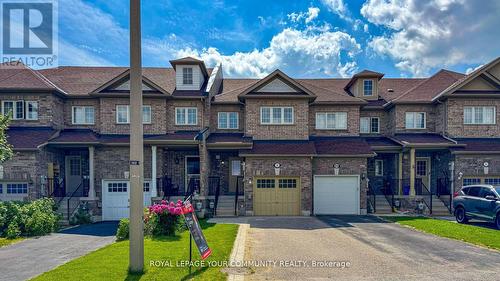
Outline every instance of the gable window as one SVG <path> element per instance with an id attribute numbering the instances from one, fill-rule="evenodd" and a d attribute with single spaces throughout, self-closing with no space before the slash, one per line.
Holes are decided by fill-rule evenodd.
<path id="1" fill-rule="evenodd" d="M 179 107 L 175 109 L 176 114 L 175 119 L 175 124 L 178 125 L 197 125 L 197 108 L 195 107 Z"/>
<path id="2" fill-rule="evenodd" d="M 472 124 L 487 125 L 491 125 L 496 123 L 496 110 L 494 106 L 476 106 L 472 107 L 468 106 L 464 108 L 464 124 Z"/>
<path id="3" fill-rule="evenodd" d="M 360 133 L 379 133 L 379 128 L 380 126 L 378 117 L 363 117 L 361 118 L 360 119 Z"/>
<path id="4" fill-rule="evenodd" d="M 363 80 L 363 95 L 366 96 L 372 96 L 373 94 L 373 80 Z"/>
<path id="5" fill-rule="evenodd" d="M 129 124 L 130 122 L 130 110 L 129 105 L 117 105 L 116 108 L 116 123 L 121 124 Z M 145 104 L 142 108 L 142 116 L 143 124 L 151 124 L 151 106 Z"/>
<path id="6" fill-rule="evenodd" d="M 383 160 L 375 160 L 375 176 L 383 176 Z"/>
<path id="7" fill-rule="evenodd" d="M 143 124 L 151 124 L 151 117 L 152 111 L 151 106 L 147 105 L 148 106 L 143 106 L 142 110 L 142 114 Z"/>
<path id="8" fill-rule="evenodd" d="M 347 112 L 322 112 L 320 113 L 316 113 L 316 129 L 341 130 L 343 130 L 347 129 Z"/>
<path id="9" fill-rule="evenodd" d="M 239 125 L 238 118 L 239 120 L 238 112 L 219 112 L 218 115 L 218 128 L 221 129 L 238 129 Z"/>
<path id="10" fill-rule="evenodd" d="M 24 119 L 24 101 L 20 100 L 22 101 L 4 101 L 2 102 L 3 114 L 6 115 L 10 114 L 12 119 L 16 120 L 23 119 Z"/>
<path id="11" fill-rule="evenodd" d="M 261 124 L 266 125 L 289 125 L 294 123 L 294 118 L 293 107 L 261 107 Z"/>
<path id="12" fill-rule="evenodd" d="M 406 112 L 405 121 L 405 128 L 408 129 L 425 129 L 426 127 L 426 113 L 424 112 Z"/>
<path id="13" fill-rule="evenodd" d="M 38 120 L 38 102 L 36 101 L 26 101 L 26 119 L 29 120 Z"/>
<path id="14" fill-rule="evenodd" d="M 72 124 L 85 125 L 90 125 L 94 124 L 94 107 L 92 106 L 73 106 L 72 109 Z"/>
<path id="15" fill-rule="evenodd" d="M 182 67 L 183 80 L 183 84 L 186 85 L 192 85 L 193 83 L 193 68 L 189 67 L 184 67 L 183 69 Z"/>

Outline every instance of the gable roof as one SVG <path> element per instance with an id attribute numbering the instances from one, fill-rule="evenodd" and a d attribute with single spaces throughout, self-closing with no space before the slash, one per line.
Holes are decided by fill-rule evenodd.
<path id="1" fill-rule="evenodd" d="M 364 70 L 353 75 L 353 76 L 349 81 L 344 87 L 344 88 L 347 92 L 349 89 L 355 82 L 358 78 L 362 78 L 367 77 L 365 78 L 372 77 L 378 78 L 379 81 L 384 75 L 385 74 L 381 73 L 364 69 L 366 70 Z"/>
<path id="2" fill-rule="evenodd" d="M 9 62 L 0 64 L 0 89 L 5 90 L 29 90 L 52 91 L 57 91 L 61 93 L 65 93 L 60 89 L 53 83 L 39 72 L 28 67 L 20 61 L 15 62 Z"/>
<path id="3" fill-rule="evenodd" d="M 182 58 L 173 60 L 170 60 L 170 63 L 175 70 L 176 68 L 176 66 L 179 65 L 198 65 L 206 78 L 207 77 L 209 76 L 209 73 L 205 65 L 204 61 L 191 57 L 186 57 Z"/>
<path id="4" fill-rule="evenodd" d="M 130 80 L 130 69 L 126 69 L 124 72 L 107 82 L 91 92 L 90 94 L 97 94 L 101 93 L 107 89 Z M 150 88 L 159 92 L 163 94 L 171 94 L 159 86 L 154 82 L 153 81 L 143 74 L 142 78 L 142 82 Z"/>

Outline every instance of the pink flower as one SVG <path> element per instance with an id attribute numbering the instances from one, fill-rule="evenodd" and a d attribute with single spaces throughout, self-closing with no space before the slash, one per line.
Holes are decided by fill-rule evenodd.
<path id="1" fill-rule="evenodd" d="M 173 214 L 176 215 L 180 215 L 182 213 L 182 209 L 180 207 L 176 207 L 174 210 Z"/>
<path id="2" fill-rule="evenodd" d="M 167 204 L 167 201 L 165 200 L 161 200 L 161 204 L 163 205 Z"/>

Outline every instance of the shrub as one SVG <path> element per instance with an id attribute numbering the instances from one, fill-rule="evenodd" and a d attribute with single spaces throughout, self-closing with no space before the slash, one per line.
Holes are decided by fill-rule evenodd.
<path id="1" fill-rule="evenodd" d="M 155 204 L 151 206 L 145 210 L 145 231 L 146 235 L 155 236 L 163 236 L 161 235 L 172 236 L 178 232 L 183 230 L 183 221 L 180 215 L 182 214 L 182 208 L 181 210 L 183 204 L 180 200 L 176 203 L 172 202 L 168 202 L 163 200 L 160 204 Z"/>
<path id="2" fill-rule="evenodd" d="M 116 235 L 117 241 L 120 241 L 125 240 L 129 238 L 129 219 L 121 219 L 119 223 L 119 224 Z"/>
<path id="3" fill-rule="evenodd" d="M 71 225 L 75 225 L 88 224 L 92 223 L 92 219 L 90 213 L 88 209 L 88 205 L 86 204 L 80 204 L 76 213 L 71 217 L 70 222 Z"/>
<path id="4" fill-rule="evenodd" d="M 17 238 L 21 235 L 21 231 L 18 226 L 17 223 L 10 223 L 8 227 L 7 226 L 6 237 L 9 239 L 13 239 Z"/>

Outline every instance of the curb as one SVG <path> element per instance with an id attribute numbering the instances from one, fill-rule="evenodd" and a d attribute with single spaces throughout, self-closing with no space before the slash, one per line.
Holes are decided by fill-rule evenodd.
<path id="1" fill-rule="evenodd" d="M 237 236 L 233 245 L 233 248 L 230 257 L 230 263 L 239 263 L 243 262 L 245 254 L 245 249 L 247 233 L 249 228 L 249 224 L 240 224 L 239 227 L 238 231 Z M 240 281 L 244 280 L 244 275 L 240 275 L 228 273 L 228 281 Z"/>

